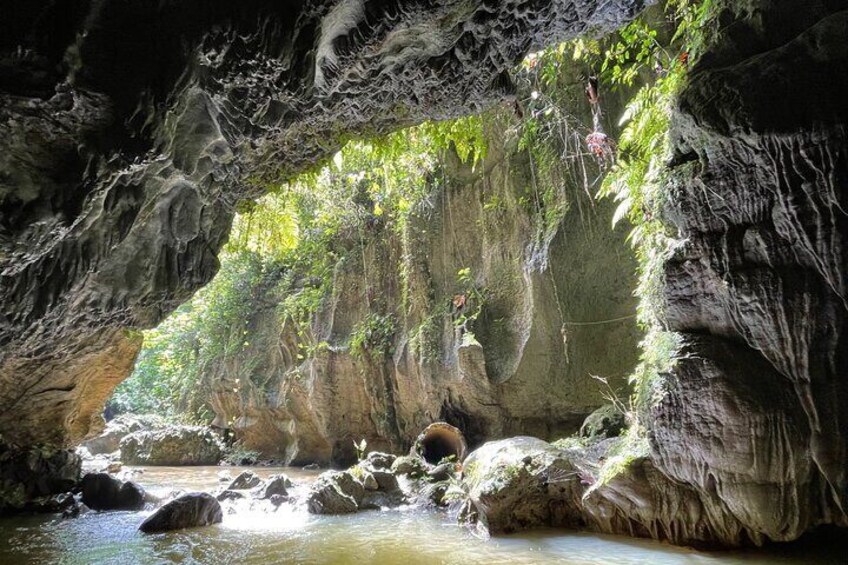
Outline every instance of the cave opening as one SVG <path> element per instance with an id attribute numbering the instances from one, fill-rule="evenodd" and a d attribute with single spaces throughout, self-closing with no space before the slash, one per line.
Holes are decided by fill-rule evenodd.
<path id="1" fill-rule="evenodd" d="M 85 498 L 131 493 L 135 509 L 144 489 L 190 485 L 206 492 L 169 496 L 173 502 L 209 504 L 204 520 L 250 522 L 260 507 L 263 522 L 282 505 L 351 518 L 303 523 L 319 545 L 297 548 L 297 555 L 346 546 L 364 519 L 375 548 L 387 540 L 473 563 L 481 545 L 416 518 L 412 530 L 387 512 L 371 520 L 357 512 L 405 505 L 460 506 L 464 522 L 488 534 L 551 526 L 655 538 L 696 548 L 752 546 L 766 562 L 782 550 L 795 562 L 845 562 L 826 549 L 848 525 L 845 481 L 846 331 L 846 111 L 846 66 L 844 2 L 797 2 L 705 0 L 578 2 L 389 2 L 354 0 L 217 4 L 181 25 L 201 2 L 74 2 L 67 7 L 4 9 L 0 38 L 0 512 L 76 515 L 123 505 Z M 96 515 L 62 525 L 107 553 L 95 539 L 128 539 L 136 516 Z M 0 518 L 0 562 L 20 562 L 20 552 L 57 528 L 40 517 L 31 537 Z M 539 559 L 554 562 L 573 551 L 574 536 L 551 537 Z M 675 561 L 673 550 L 632 543 L 640 562 Z M 531 539 L 520 537 L 497 557 L 521 561 Z M 618 559 L 619 549 L 589 534 L 602 560 Z M 141 560 L 158 558 L 156 544 L 140 541 Z M 105 487 L 79 488 L 82 468 Z M 220 531 L 204 530 L 216 548 Z M 269 562 L 289 558 L 268 549 Z"/>

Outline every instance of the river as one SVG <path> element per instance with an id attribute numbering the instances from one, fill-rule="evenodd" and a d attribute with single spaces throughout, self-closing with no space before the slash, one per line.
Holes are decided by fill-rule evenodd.
<path id="1" fill-rule="evenodd" d="M 273 512 L 249 508 L 250 502 L 225 503 L 224 523 L 211 527 L 145 536 L 136 529 L 149 512 L 91 512 L 74 519 L 39 516 L 20 516 L 0 520 L 0 564 L 110 564 L 119 565 L 183 563 L 216 564 L 258 564 L 287 563 L 355 565 L 510 564 L 535 564 L 558 563 L 572 565 L 618 564 L 669 565 L 767 565 L 848 564 L 848 544 L 810 542 L 761 550 L 703 553 L 650 541 L 585 533 L 546 531 L 483 540 L 473 536 L 444 513 L 410 508 L 367 512 L 343 516 L 314 516 L 286 505 Z M 211 491 L 218 487 L 218 467 L 149 467 L 134 479 L 155 494 L 163 495 L 176 488 Z M 317 473 L 288 468 L 252 468 L 262 477 L 285 471 L 302 489 Z M 232 477 L 242 469 L 232 467 Z"/>

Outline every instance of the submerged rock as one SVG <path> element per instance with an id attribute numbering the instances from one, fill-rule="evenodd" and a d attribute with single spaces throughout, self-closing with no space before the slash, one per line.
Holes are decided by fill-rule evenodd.
<path id="1" fill-rule="evenodd" d="M 195 527 L 199 527 L 219 523 L 224 519 L 221 507 L 218 501 L 208 493 L 195 492 L 186 494 L 166 504 L 151 515 L 139 526 L 139 530 L 145 533 L 153 533 Z"/>
<path id="2" fill-rule="evenodd" d="M 131 481 L 123 482 L 105 473 L 92 473 L 84 476 L 81 482 L 82 496 L 82 502 L 87 506 L 95 510 L 139 510 L 145 507 L 145 492 L 142 487 Z"/>
<path id="3" fill-rule="evenodd" d="M 122 459 L 125 464 L 135 465 L 216 465 L 222 457 L 222 445 L 218 436 L 208 428 L 200 426 L 179 426 L 173 425 L 157 430 L 135 432 L 121 439 L 120 446 Z"/>

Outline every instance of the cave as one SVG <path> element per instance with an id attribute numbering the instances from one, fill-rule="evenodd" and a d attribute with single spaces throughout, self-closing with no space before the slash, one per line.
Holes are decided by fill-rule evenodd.
<path id="1" fill-rule="evenodd" d="M 617 201 L 575 200 L 567 220 L 528 243 L 524 213 L 544 199 L 516 192 L 536 182 L 533 156 L 491 154 L 480 169 L 453 156 L 432 177 L 442 183 L 427 204 L 435 213 L 412 217 L 409 225 L 430 235 L 392 234 L 374 199 L 367 201 L 369 222 L 350 238 L 338 237 L 325 250 L 337 255 L 361 245 L 360 265 L 332 271 L 348 307 L 322 310 L 326 347 L 317 348 L 307 373 L 290 372 L 304 354 L 292 323 L 279 325 L 274 294 L 285 273 L 264 271 L 255 294 L 264 307 L 251 312 L 246 327 L 276 336 L 274 346 L 246 339 L 239 366 L 263 375 L 287 374 L 284 386 L 236 391 L 233 365 L 213 365 L 203 374 L 215 390 L 211 417 L 271 460 L 326 465 L 339 453 L 399 453 L 435 420 L 460 427 L 477 473 L 515 484 L 547 468 L 543 495 L 510 498 L 505 511 L 482 483 L 467 487 L 466 517 L 486 512 L 492 534 L 541 525 L 644 537 L 697 547 L 769 546 L 848 526 L 848 5 L 843 1 L 680 2 L 711 36 L 661 63 L 654 49 L 629 80 L 684 75 L 661 113 L 666 119 L 668 159 L 649 159 L 643 178 L 651 196 L 637 202 L 622 196 Z M 331 165 L 353 139 L 375 138 L 429 121 L 448 121 L 497 109 L 515 120 L 542 115 L 535 102 L 541 88 L 516 84 L 510 73 L 531 54 L 579 38 L 585 49 L 636 20 L 656 3 L 641 1 L 0 1 L 0 513 L 30 510 L 35 501 L 65 494 L 81 472 L 74 448 L 101 439 L 103 406 L 131 372 L 142 352 L 143 334 L 192 301 L 225 266 L 225 246 L 242 213 L 289 181 Z M 575 62 L 557 68 L 575 76 L 569 110 L 591 126 L 574 139 L 597 179 L 634 157 L 619 138 L 639 88 L 603 89 Z M 630 371 L 655 361 L 660 367 L 631 391 L 638 424 L 585 450 L 586 439 L 555 440 L 575 432 L 606 394 L 593 377 L 593 366 L 613 376 L 608 383 L 626 388 Z M 466 449 L 451 433 L 426 432 L 418 442 L 427 465 Z M 636 231 L 636 259 L 623 240 L 629 235 L 608 227 L 623 199 L 652 231 Z M 636 322 L 651 302 L 656 322 L 646 336 Z M 319 287 L 309 273 L 291 277 L 299 290 Z M 409 258 L 413 268 L 398 274 L 378 270 Z M 564 191 L 587 192 L 579 179 L 563 181 Z M 484 231 L 484 218 L 499 214 L 499 229 Z M 632 274 L 652 272 L 650 283 L 636 287 Z M 407 305 L 402 284 L 420 285 Z M 375 273 L 384 286 L 367 288 Z"/>

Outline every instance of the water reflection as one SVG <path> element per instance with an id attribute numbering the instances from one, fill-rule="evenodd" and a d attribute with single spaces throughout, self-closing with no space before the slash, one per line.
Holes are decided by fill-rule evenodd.
<path id="1" fill-rule="evenodd" d="M 551 531 L 484 540 L 475 538 L 441 514 L 410 509 L 365 512 L 350 516 L 318 517 L 284 505 L 275 513 L 253 508 L 248 500 L 225 505 L 224 522 L 218 526 L 172 533 L 143 535 L 136 530 L 147 512 L 91 513 L 73 520 L 46 519 L 42 517 L 20 517 L 0 521 L 0 563 L 120 564 L 199 563 L 207 564 L 296 563 L 323 565 L 405 564 L 531 564 L 560 563 L 572 565 L 627 564 L 763 565 L 768 564 L 848 563 L 845 547 L 826 546 L 784 547 L 767 551 L 706 554 L 647 541 L 608 536 Z M 149 468 L 136 479 L 151 491 L 165 493 L 175 488 L 213 490 L 218 484 L 219 467 L 200 468 Z M 317 473 L 285 470 L 296 481 L 311 480 Z M 281 469 L 255 469 L 263 478 Z"/>

